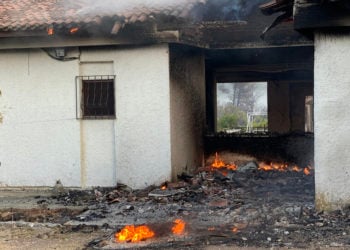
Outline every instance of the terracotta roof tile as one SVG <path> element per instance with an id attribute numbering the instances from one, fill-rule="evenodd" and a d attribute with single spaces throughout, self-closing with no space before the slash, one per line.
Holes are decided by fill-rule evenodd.
<path id="1" fill-rule="evenodd" d="M 87 24 L 90 23 L 100 23 L 101 18 L 112 18 L 116 20 L 122 20 L 126 23 L 141 22 L 145 21 L 152 16 L 163 15 L 167 15 L 184 18 L 187 18 L 191 10 L 195 4 L 205 3 L 208 0 L 98 0 L 100 1 L 92 0 L 0 0 L 0 30 L 4 31 L 21 30 L 30 30 L 34 28 L 46 29 L 49 25 L 56 24 L 60 24 L 67 25 L 73 23 Z"/>

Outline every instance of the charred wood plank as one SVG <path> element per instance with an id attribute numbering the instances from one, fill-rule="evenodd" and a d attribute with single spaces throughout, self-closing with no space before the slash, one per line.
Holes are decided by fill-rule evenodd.
<path id="1" fill-rule="evenodd" d="M 348 3 L 344 5 L 342 1 L 331 2 L 325 1 L 300 1 L 300 0 L 295 3 L 294 21 L 294 25 L 295 29 L 299 30 L 306 29 L 314 29 L 337 28 L 350 28 L 350 13 Z"/>

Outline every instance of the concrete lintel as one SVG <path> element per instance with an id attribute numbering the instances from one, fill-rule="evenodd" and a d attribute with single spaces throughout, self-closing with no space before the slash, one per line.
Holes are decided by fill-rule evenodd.
<path id="1" fill-rule="evenodd" d="M 113 45 L 117 45 L 130 44 L 130 41 L 125 39 L 101 38 L 64 38 L 56 39 L 49 37 L 18 37 L 14 38 L 0 38 L 0 50 L 13 49 L 41 48 L 58 47 L 86 46 L 98 46 Z"/>
<path id="2" fill-rule="evenodd" d="M 178 42 L 179 38 L 178 31 L 161 31 L 150 34 L 145 35 L 141 38 L 125 36 L 111 37 L 58 37 L 42 36 L 20 37 L 0 37 L 0 50 L 11 49 L 43 48 L 58 47 L 88 46 L 102 46 L 125 45 L 131 45 L 129 46 L 138 45 L 166 43 L 172 42 L 174 43 Z"/>

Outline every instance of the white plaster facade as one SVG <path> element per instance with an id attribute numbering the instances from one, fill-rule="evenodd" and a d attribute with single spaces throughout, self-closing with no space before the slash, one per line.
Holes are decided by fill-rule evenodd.
<path id="1" fill-rule="evenodd" d="M 62 62 L 54 60 L 38 49 L 14 50 L 0 50 L 0 111 L 2 119 L 0 125 L 0 185 L 13 186 L 53 186 L 58 179 L 67 187 L 114 186 L 118 181 L 134 188 L 140 188 L 153 184 L 157 184 L 170 179 L 172 174 L 171 155 L 171 134 L 169 46 L 166 44 L 133 48 L 80 48 L 80 60 Z M 111 74 L 116 75 L 115 84 L 116 120 L 88 120 L 76 119 L 76 102 L 75 77 L 79 75 L 94 75 Z"/>
<path id="2" fill-rule="evenodd" d="M 350 72 L 349 68 L 350 48 L 350 36 L 332 35 L 317 33 L 315 35 L 315 65 L 314 72 L 315 82 L 314 86 L 315 116 L 315 174 L 316 196 L 316 205 L 319 210 L 324 210 L 337 209 L 347 204 L 350 204 L 350 134 L 350 114 L 349 110 L 350 106 L 349 98 L 350 94 Z"/>

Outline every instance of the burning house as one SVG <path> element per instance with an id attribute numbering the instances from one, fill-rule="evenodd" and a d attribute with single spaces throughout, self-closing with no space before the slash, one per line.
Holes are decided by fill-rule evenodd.
<path id="1" fill-rule="evenodd" d="M 347 160 L 346 107 L 346 72 L 347 36 L 343 31 L 348 25 L 348 15 L 345 11 L 339 14 L 337 10 L 349 8 L 344 1 L 324 1 L 310 4 L 306 1 L 264 1 L 167 0 L 99 1 L 82 0 L 76 1 L 61 0 L 23 1 L 2 0 L 0 4 L 0 163 L 0 185 L 5 186 L 52 186 L 58 180 L 68 187 L 114 186 L 119 182 L 137 188 L 160 184 L 184 172 L 190 172 L 203 165 L 205 155 L 224 150 L 252 154 L 261 159 L 279 157 L 291 162 L 315 165 L 316 199 L 319 209 L 330 209 L 350 203 L 350 195 L 347 187 L 349 176 L 346 164 L 334 164 L 340 159 Z M 217 133 L 216 114 L 216 87 L 218 83 L 233 82 L 258 82 L 267 82 L 268 110 L 268 133 L 230 135 Z M 313 122 L 313 98 L 315 102 L 315 114 Z"/>

